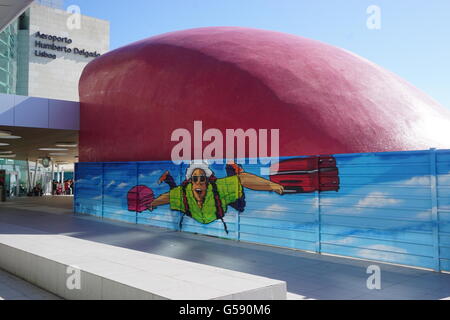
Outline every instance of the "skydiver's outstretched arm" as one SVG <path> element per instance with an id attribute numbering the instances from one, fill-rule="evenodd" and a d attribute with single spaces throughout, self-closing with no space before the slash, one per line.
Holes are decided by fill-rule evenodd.
<path id="1" fill-rule="evenodd" d="M 150 205 L 148 209 L 151 211 L 152 211 L 157 207 L 162 205 L 166 205 L 170 203 L 170 193 L 166 193 L 161 195 L 153 201 Z"/>
<path id="2" fill-rule="evenodd" d="M 272 182 L 271 181 L 249 173 L 241 172 L 238 176 L 242 186 L 249 189 L 259 191 L 273 191 L 281 195 L 284 193 L 284 187 L 279 184 Z"/>

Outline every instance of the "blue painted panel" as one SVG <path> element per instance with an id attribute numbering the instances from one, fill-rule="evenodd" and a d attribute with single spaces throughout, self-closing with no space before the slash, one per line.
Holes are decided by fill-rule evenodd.
<path id="1" fill-rule="evenodd" d="M 437 196 L 440 198 L 444 199 L 448 199 L 450 196 L 450 186 L 440 186 L 437 191 Z"/>
<path id="2" fill-rule="evenodd" d="M 281 196 L 272 192 L 244 189 L 246 208 L 240 213 L 228 206 L 225 218 L 229 233 L 225 233 L 223 223 L 218 220 L 210 224 L 202 224 L 189 217 L 184 218 L 182 231 L 311 251 L 318 250 L 322 252 L 430 268 L 436 268 L 436 261 L 440 261 L 441 269 L 450 271 L 450 150 L 437 150 L 436 155 L 436 176 L 437 192 L 432 194 L 432 176 L 433 168 L 429 151 L 398 152 L 367 154 L 335 155 L 340 180 L 339 191 L 286 194 Z M 170 206 L 161 206 L 151 212 L 147 210 L 141 213 L 128 211 L 128 191 L 135 186 L 140 185 L 150 187 L 156 197 L 171 190 L 166 183 L 158 184 L 159 177 L 166 171 L 170 172 L 177 186 L 186 179 L 186 165 L 177 166 L 170 162 L 131 162 L 127 163 L 79 163 L 76 169 L 76 184 L 75 207 L 77 212 L 89 213 L 111 219 L 178 230 L 182 213 L 170 210 Z M 266 179 L 270 177 L 260 174 L 261 165 L 243 164 L 245 171 Z M 210 167 L 218 178 L 227 177 L 225 165 L 215 164 Z M 432 210 L 432 199 L 437 199 L 438 225 Z M 434 247 L 436 240 L 440 249 L 440 257 L 436 257 Z"/>
<path id="3" fill-rule="evenodd" d="M 440 257 L 443 259 L 450 259 L 450 246 L 440 246 Z"/>
<path id="4" fill-rule="evenodd" d="M 449 271 L 450 269 L 450 259 L 440 259 L 441 270 L 445 271 Z"/>
<path id="5" fill-rule="evenodd" d="M 315 232 L 311 231 L 300 231 L 297 229 L 280 229 L 272 227 L 264 227 L 241 224 L 240 228 L 240 232 L 254 235 L 255 236 L 267 236 L 281 238 L 293 239 L 306 241 L 315 242 L 316 238 Z"/>
<path id="6" fill-rule="evenodd" d="M 248 217 L 243 214 L 240 218 L 240 225 L 246 225 L 263 227 L 270 228 L 274 228 L 286 230 L 314 231 L 317 227 L 317 223 L 314 219 L 309 219 L 303 222 L 277 220 L 271 219 L 265 219 Z"/>
<path id="7" fill-rule="evenodd" d="M 438 162 L 437 165 L 437 174 L 444 175 L 448 175 L 450 172 L 450 162 Z"/>
<path id="8" fill-rule="evenodd" d="M 450 197 L 447 196 L 449 195 L 443 195 L 446 197 L 439 197 L 437 198 L 438 202 L 438 206 L 439 210 L 446 211 L 450 211 Z"/>
<path id="9" fill-rule="evenodd" d="M 315 251 L 315 243 L 313 242 L 298 240 L 296 239 L 282 238 L 263 236 L 257 236 L 250 234 L 245 233 L 241 233 L 241 240 L 244 241 L 255 243 L 265 244 L 270 245 L 289 248 L 294 249 L 298 249 L 308 251 Z"/>
<path id="10" fill-rule="evenodd" d="M 102 201 L 102 188 L 101 184 L 102 178 L 102 164 L 76 164 L 75 173 L 75 193 L 74 208 L 75 212 L 80 213 L 93 215 L 101 218 L 103 214 Z"/>
<path id="11" fill-rule="evenodd" d="M 398 210 L 401 205 L 401 210 L 426 210 L 430 208 L 430 199 L 404 199 L 391 196 L 386 193 L 380 193 L 376 194 L 366 195 L 366 197 L 354 196 L 331 197 L 327 196 L 320 197 L 320 205 L 326 207 L 332 206 L 337 207 L 352 207 L 362 209 L 376 208 L 386 210 Z"/>
<path id="12" fill-rule="evenodd" d="M 185 232 L 196 233 L 219 237 L 224 238 L 235 239 L 236 237 L 235 232 L 236 228 L 233 223 L 227 223 L 227 227 L 229 232 L 230 233 L 226 234 L 224 227 L 221 221 L 216 221 L 208 225 L 199 224 L 189 218 L 185 218 L 187 221 L 183 225 L 182 230 Z"/>
<path id="13" fill-rule="evenodd" d="M 392 164 L 388 166 L 385 164 L 369 165 L 365 164 L 355 165 L 345 165 L 342 160 L 339 167 L 340 175 L 341 177 L 352 176 L 363 176 L 368 175 L 372 176 L 389 175 L 394 175 L 401 178 L 404 177 L 408 178 L 412 175 L 430 175 L 430 169 L 428 163 L 418 164 L 413 163 L 413 164 L 405 166 L 404 164 Z"/>
<path id="14" fill-rule="evenodd" d="M 413 184 L 417 186 L 423 186 L 425 187 L 430 186 L 430 177 L 428 176 L 409 177 L 405 175 L 400 177 L 391 175 L 387 177 L 376 176 L 372 176 L 365 174 L 367 175 L 353 176 L 345 176 L 341 177 L 341 184 L 344 188 L 346 186 L 363 187 L 367 185 L 377 185 L 383 187 L 394 187 L 409 186 L 409 184 Z"/>
<path id="15" fill-rule="evenodd" d="M 354 227 L 355 229 L 364 228 L 370 228 L 388 231 L 411 231 L 432 232 L 432 224 L 428 222 L 417 222 L 398 220 L 385 219 L 371 218 L 365 218 L 359 219 L 354 217 L 340 216 L 335 216 L 322 214 L 321 216 L 321 220 L 323 224 L 337 225 L 341 226 Z"/>
<path id="16" fill-rule="evenodd" d="M 450 187 L 450 175 L 448 174 L 437 175 L 437 185 L 440 187 Z"/>
<path id="17" fill-rule="evenodd" d="M 450 219 L 450 213 L 446 212 L 440 212 L 439 214 L 440 218 L 442 217 L 439 222 L 439 230 L 441 235 L 443 235 L 450 234 L 450 222 L 449 217 Z"/>
<path id="18" fill-rule="evenodd" d="M 130 223 L 135 223 L 136 219 L 135 217 L 130 215 L 124 214 L 120 212 L 115 213 L 104 210 L 103 213 L 103 218 L 108 219 L 120 221 Z"/>
<path id="19" fill-rule="evenodd" d="M 406 153 L 372 154 L 344 156 L 336 155 L 341 179 L 341 189 L 337 194 L 329 193 L 321 195 L 320 203 L 321 223 L 321 248 L 323 252 L 347 255 L 362 258 L 427 267 L 434 267 L 432 229 L 431 202 L 430 156 L 428 152 L 412 152 Z"/>
<path id="20" fill-rule="evenodd" d="M 433 241 L 431 232 L 424 232 L 406 231 L 402 229 L 395 230 L 391 228 L 386 230 L 365 228 L 360 227 L 358 228 L 333 225 L 322 224 L 321 229 L 323 235 L 336 235 L 342 237 L 349 237 L 351 236 L 364 238 L 403 242 L 413 243 L 427 245 L 433 245 Z"/>
<path id="21" fill-rule="evenodd" d="M 414 210 L 406 208 L 404 209 L 396 209 L 391 208 L 387 209 L 379 208 L 350 207 L 326 206 L 321 205 L 321 214 L 324 215 L 340 216 L 345 217 L 353 217 L 359 219 L 368 218 L 375 219 L 392 220 L 396 220 L 418 222 L 431 222 L 431 210 L 429 209 L 417 210 L 419 209 Z"/>
<path id="22" fill-rule="evenodd" d="M 341 184 L 339 192 L 322 193 L 321 198 L 327 198 L 351 196 L 359 196 L 376 195 L 381 193 L 383 195 L 388 195 L 395 198 L 399 197 L 403 199 L 430 199 L 430 192 L 429 188 L 425 188 L 421 185 L 410 185 L 388 186 L 383 186 L 383 189 L 381 191 L 379 185 L 367 185 L 360 187 L 355 188 L 355 186 L 346 186 Z"/>
<path id="23" fill-rule="evenodd" d="M 359 165 L 363 164 L 368 165 L 373 164 L 378 165 L 382 160 L 384 164 L 398 164 L 402 165 L 415 164 L 425 164 L 429 163 L 429 155 L 428 151 L 411 151 L 409 152 L 396 152 L 376 153 L 354 154 L 340 154 L 334 155 L 338 162 L 338 166 L 347 165 Z"/>
<path id="24" fill-rule="evenodd" d="M 96 201 L 98 202 L 92 201 L 85 200 L 81 201 L 75 201 L 74 205 L 75 207 L 75 212 L 77 213 L 94 215 L 99 217 L 103 217 L 102 216 L 103 211 L 101 202 Z"/>
<path id="25" fill-rule="evenodd" d="M 144 185 L 152 189 L 156 197 L 157 196 L 169 192 L 170 188 L 164 183 L 160 184 L 157 181 L 164 172 L 169 171 L 175 180 L 176 184 L 180 184 L 182 182 L 181 173 L 181 166 L 177 166 L 170 162 L 153 162 L 151 163 L 137 163 L 137 170 L 138 175 L 137 180 L 137 185 Z M 181 216 L 180 212 L 171 211 L 168 206 L 159 208 L 153 212 L 147 211 L 137 214 L 137 223 L 140 224 L 148 225 L 165 228 L 173 230 L 179 230 L 179 223 Z"/>
<path id="26" fill-rule="evenodd" d="M 385 262 L 394 262 L 398 264 L 416 266 L 430 269 L 434 268 L 434 259 L 430 257 L 416 256 L 409 254 L 405 249 L 404 253 L 399 253 L 392 251 L 396 248 L 385 247 L 381 245 L 377 245 L 370 248 L 362 248 L 348 247 L 340 245 L 326 244 L 322 244 L 322 249 L 326 252 L 333 252 L 334 254 L 353 257 Z"/>
<path id="27" fill-rule="evenodd" d="M 137 223 L 140 224 L 151 225 L 160 226 L 161 223 L 165 223 L 169 229 L 174 230 L 178 230 L 179 226 L 180 215 L 178 214 L 156 214 L 148 215 L 138 214 L 137 219 Z"/>
<path id="28" fill-rule="evenodd" d="M 401 242 L 396 240 L 389 240 L 373 239 L 361 237 L 349 236 L 338 236 L 334 235 L 322 234 L 322 244 L 328 244 L 336 246 L 352 247 L 364 249 L 370 249 L 377 248 L 395 253 L 406 253 L 409 255 L 415 255 L 428 257 L 432 257 L 432 245 L 423 245 L 412 243 L 405 242 Z"/>
<path id="29" fill-rule="evenodd" d="M 446 234 L 446 233 L 441 232 L 439 241 L 441 246 L 445 246 L 450 247 L 450 233 Z"/>

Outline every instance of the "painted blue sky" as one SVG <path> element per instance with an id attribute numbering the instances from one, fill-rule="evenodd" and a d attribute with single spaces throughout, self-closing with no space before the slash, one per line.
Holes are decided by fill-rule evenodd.
<path id="1" fill-rule="evenodd" d="M 235 238 L 238 222 L 240 240 L 314 251 L 317 239 L 318 221 L 320 221 L 322 247 L 324 252 L 433 268 L 433 229 L 430 184 L 430 154 L 425 151 L 412 152 L 375 154 L 336 155 L 337 166 L 339 170 L 340 190 L 315 193 L 286 194 L 282 196 L 269 192 L 244 189 L 246 205 L 244 211 L 239 214 L 229 206 L 225 218 L 230 234 L 226 236 L 221 220 L 205 226 L 190 218 L 186 218 L 183 223 L 183 231 Z M 170 190 L 166 184 L 157 184 L 158 177 L 168 169 L 179 184 L 185 179 L 186 165 L 180 167 L 168 162 L 142 162 L 137 169 L 136 163 L 106 164 L 102 166 L 79 163 L 75 206 L 77 211 L 100 215 L 107 218 L 135 223 L 152 225 L 177 230 L 182 214 L 176 211 L 171 211 L 169 205 L 157 207 L 153 212 L 145 211 L 137 214 L 128 210 L 128 192 L 136 185 L 144 185 L 152 189 L 156 197 Z M 447 195 L 450 188 L 450 155 L 448 151 L 442 151 L 437 154 L 438 209 L 440 213 L 439 230 L 442 234 L 443 244 L 442 256 L 444 269 L 448 269 L 450 253 L 447 249 L 450 229 L 450 199 Z M 225 165 L 210 165 L 218 179 L 226 176 Z M 244 168 L 246 172 L 259 175 L 261 166 L 245 164 Z M 320 198 L 320 210 L 318 204 Z"/>
<path id="2" fill-rule="evenodd" d="M 290 33 L 322 41 L 349 50 L 370 60 L 396 73 L 427 93 L 450 109 L 450 40 L 450 1 L 446 0 L 348 0 L 342 1 L 320 0 L 248 0 L 244 1 L 236 0 L 167 0 L 163 1 L 145 0 L 122 1 L 116 0 L 65 0 L 65 7 L 72 4 L 79 5 L 83 14 L 109 20 L 111 24 L 111 49 L 116 48 L 137 40 L 162 33 L 190 28 L 210 26 L 238 26 L 251 27 Z M 378 5 L 381 10 L 381 30 L 370 30 L 365 26 L 369 15 L 365 12 L 370 5 Z"/>

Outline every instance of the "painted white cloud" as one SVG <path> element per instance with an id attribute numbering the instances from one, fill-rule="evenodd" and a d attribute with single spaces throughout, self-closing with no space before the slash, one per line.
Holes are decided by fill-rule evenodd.
<path id="1" fill-rule="evenodd" d="M 154 177 L 156 176 L 158 178 L 163 174 L 163 170 L 157 170 L 147 173 L 140 173 L 139 175 L 139 179 L 142 179 Z"/>
<path id="2" fill-rule="evenodd" d="M 334 244 L 341 245 L 348 245 L 353 243 L 357 240 L 355 238 L 347 237 L 339 240 L 335 240 L 331 242 Z"/>
<path id="3" fill-rule="evenodd" d="M 114 185 L 115 184 L 115 180 L 113 180 L 105 187 L 108 188 Z"/>
<path id="4" fill-rule="evenodd" d="M 121 215 L 130 214 L 130 212 L 125 210 L 116 210 L 111 213 L 113 214 Z"/>
<path id="5" fill-rule="evenodd" d="M 450 185 L 450 172 L 449 172 L 445 175 L 440 175 L 438 178 L 439 180 L 439 184 L 442 185 Z"/>
<path id="6" fill-rule="evenodd" d="M 418 213 L 415 217 L 419 219 L 431 219 L 431 215 L 430 211 L 425 211 Z"/>
<path id="7" fill-rule="evenodd" d="M 265 208 L 265 210 L 270 211 L 285 212 L 289 211 L 289 208 L 284 206 L 282 206 L 278 204 L 273 204 Z"/>
<path id="8" fill-rule="evenodd" d="M 369 193 L 364 199 L 358 201 L 357 206 L 365 207 L 366 206 L 372 206 L 381 207 L 389 205 L 398 204 L 402 202 L 403 202 L 403 200 L 391 198 L 390 199 L 389 194 L 377 191 Z"/>
<path id="9" fill-rule="evenodd" d="M 125 187 L 129 186 L 129 183 L 121 183 L 116 187 L 119 189 L 125 188 Z"/>
<path id="10" fill-rule="evenodd" d="M 402 182 L 402 184 L 407 185 L 417 185 L 415 186 L 422 185 L 428 185 L 430 184 L 430 180 L 429 176 L 417 176 Z"/>
<path id="11" fill-rule="evenodd" d="M 124 188 L 130 185 L 131 184 L 123 182 L 117 185 L 118 190 L 119 189 Z M 117 181 L 113 180 L 108 184 L 107 184 L 105 188 L 109 188 L 115 185 Z"/>

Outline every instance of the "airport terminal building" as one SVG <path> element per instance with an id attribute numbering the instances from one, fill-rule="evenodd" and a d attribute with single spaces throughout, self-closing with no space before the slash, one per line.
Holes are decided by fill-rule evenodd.
<path id="1" fill-rule="evenodd" d="M 81 74 L 85 66 L 91 61 L 109 50 L 109 22 L 80 14 L 64 6 L 63 0 L 22 0 L 1 2 L 0 27 L 0 168 L 3 172 L 8 197 L 18 195 L 40 182 L 49 191 L 52 177 L 64 180 L 73 177 L 73 163 L 77 161 L 78 153 L 77 149 L 79 122 L 79 100 L 78 85 Z M 40 159 L 49 158 L 53 160 L 50 167 L 44 168 Z M 55 146 L 59 143 L 75 146 L 67 149 Z M 7 135 L 20 137 L 20 139 L 11 139 Z"/>
<path id="2" fill-rule="evenodd" d="M 0 33 L 0 93 L 74 101 L 79 101 L 78 83 L 82 70 L 93 59 L 109 50 L 109 22 L 95 18 L 81 15 L 79 21 L 71 13 L 64 10 L 61 2 L 36 1 Z"/>

